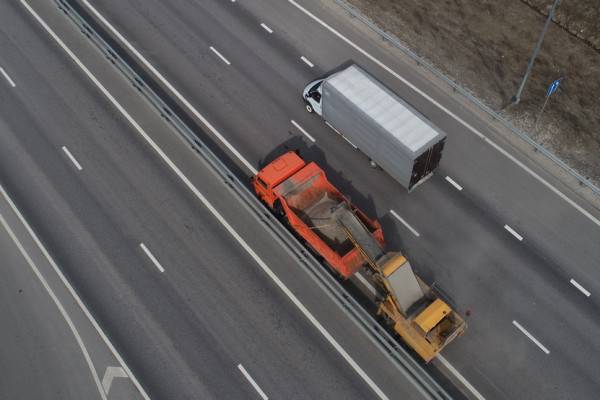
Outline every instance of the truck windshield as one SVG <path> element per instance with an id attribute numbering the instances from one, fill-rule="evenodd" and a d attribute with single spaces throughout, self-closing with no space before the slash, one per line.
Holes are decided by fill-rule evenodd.
<path id="1" fill-rule="evenodd" d="M 310 88 L 309 93 L 312 94 L 313 92 L 317 92 L 318 89 L 322 83 L 322 81 L 319 82 Z"/>
<path id="2" fill-rule="evenodd" d="M 267 188 L 267 184 L 259 177 L 258 176 L 257 180 L 260 185 L 264 188 Z"/>

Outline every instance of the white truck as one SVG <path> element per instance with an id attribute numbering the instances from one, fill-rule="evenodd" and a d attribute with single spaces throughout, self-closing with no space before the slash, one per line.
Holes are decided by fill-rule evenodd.
<path id="1" fill-rule="evenodd" d="M 330 127 L 339 134 L 355 148 L 360 150 L 409 191 L 428 178 L 439 164 L 447 136 L 423 116 L 381 83 L 358 66 L 352 65 L 327 77 L 310 82 L 303 91 L 303 97 L 307 111 L 321 116 Z"/>

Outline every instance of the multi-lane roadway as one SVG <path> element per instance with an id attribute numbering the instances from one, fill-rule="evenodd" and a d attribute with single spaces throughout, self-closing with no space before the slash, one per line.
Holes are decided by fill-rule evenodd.
<path id="1" fill-rule="evenodd" d="M 79 4 L 145 78 L 152 80 L 242 180 L 270 159 L 287 148 L 300 148 L 304 157 L 325 166 L 330 179 L 371 215 L 381 218 L 389 247 L 403 250 L 426 281 L 435 281 L 468 317 L 469 329 L 429 368 L 457 383 L 469 396 L 483 398 L 592 398 L 600 387 L 599 303 L 600 227 L 597 210 L 537 165 L 479 115 L 473 113 L 439 85 L 332 4 L 315 1 L 143 1 L 80 0 Z M 392 398 L 418 397 L 418 392 L 307 276 L 283 248 L 272 241 L 224 185 L 56 7 L 54 2 L 40 0 L 2 4 L 0 65 L 5 73 L 1 87 L 0 181 L 15 200 L 142 383 L 155 398 L 231 398 L 261 396 L 301 398 L 368 398 L 382 393 Z M 388 85 L 449 134 L 445 153 L 436 175 L 409 194 L 382 172 L 368 167 L 368 161 L 312 115 L 305 113 L 300 95 L 304 84 L 348 62 L 357 62 Z M 266 274 L 242 242 L 281 277 L 359 370 Z M 74 52 L 70 55 L 44 28 L 34 13 Z M 219 218 L 227 221 L 243 241 L 238 240 Z M 91 71 L 85 72 L 73 56 Z"/>
<path id="2" fill-rule="evenodd" d="M 4 212 L 13 214 L 13 227 L 23 223 L 14 217 L 18 211 L 28 221 L 47 250 L 123 359 L 139 380 L 145 396 L 152 398 L 349 398 L 390 397 L 423 398 L 417 389 L 311 278 L 281 245 L 277 244 L 250 212 L 234 198 L 228 186 L 186 146 L 123 78 L 87 41 L 52 3 L 3 4 L 2 64 L 13 83 L 0 87 L 3 100 L 1 162 Z M 36 390 L 13 383 L 2 395 L 24 398 L 44 390 L 45 379 Z M 94 398 L 93 380 L 85 394 L 70 394 L 66 387 L 48 393 L 48 398 Z M 60 388 L 69 378 L 69 365 L 64 363 L 52 385 Z M 48 352 L 38 367 L 61 362 L 54 352 Z M 97 398 L 120 398 L 117 391 L 96 390 Z M 55 346 L 66 353 L 73 344 L 66 339 Z M 111 363 L 98 361 L 99 380 Z M 25 311 L 21 305 L 8 303 L 13 315 Z M 82 363 L 86 354 L 71 351 L 70 357 Z M 31 371 L 17 363 L 17 375 L 26 375 Z M 21 267 L 10 259 L 5 260 L 15 269 Z M 20 240 L 31 240 L 25 231 Z M 35 309 L 35 300 L 25 305 Z M 7 206 L 14 200 L 15 210 Z"/>

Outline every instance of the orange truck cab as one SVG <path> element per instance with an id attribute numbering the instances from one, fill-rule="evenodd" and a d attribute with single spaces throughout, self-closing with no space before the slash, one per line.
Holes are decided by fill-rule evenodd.
<path id="1" fill-rule="evenodd" d="M 295 152 L 288 152 L 267 165 L 252 178 L 252 185 L 259 198 L 280 217 L 288 223 L 292 230 L 305 240 L 309 247 L 322 257 L 333 270 L 346 279 L 352 275 L 365 263 L 365 259 L 349 238 L 339 221 L 349 215 L 356 217 L 358 223 L 362 225 L 380 247 L 384 248 L 384 239 L 380 223 L 376 220 L 371 220 L 345 197 L 328 181 L 324 171 L 313 162 L 307 163 Z"/>

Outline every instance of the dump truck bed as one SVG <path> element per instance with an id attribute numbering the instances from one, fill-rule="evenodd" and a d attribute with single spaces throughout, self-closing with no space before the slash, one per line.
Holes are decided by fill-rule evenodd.
<path id="1" fill-rule="evenodd" d="M 346 279 L 365 263 L 363 256 L 350 239 L 348 235 L 352 235 L 354 239 L 360 241 L 362 247 L 369 250 L 370 257 L 378 257 L 382 251 L 383 237 L 379 223 L 371 220 L 347 200 L 327 179 L 323 171 L 315 163 L 310 163 L 273 189 L 282 201 L 287 217 L 294 229 L 305 238 L 310 246 L 327 260 L 330 265 Z"/>
<path id="2" fill-rule="evenodd" d="M 343 229 L 337 221 L 340 219 L 341 215 L 348 211 L 348 209 L 343 201 L 330 197 L 329 192 L 324 192 L 322 196 L 313 204 L 304 210 L 300 209 L 294 209 L 301 219 L 323 239 L 327 245 L 335 250 L 338 254 L 342 256 L 352 250 L 353 246 Z"/>

